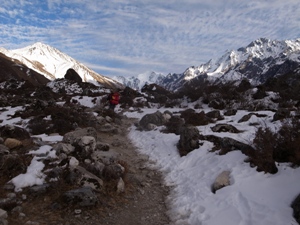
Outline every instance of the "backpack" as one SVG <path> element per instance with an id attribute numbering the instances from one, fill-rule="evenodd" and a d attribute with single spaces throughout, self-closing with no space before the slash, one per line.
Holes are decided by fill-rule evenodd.
<path id="1" fill-rule="evenodd" d="M 110 103 L 115 105 L 119 104 L 120 94 L 117 92 L 113 93 L 111 96 Z"/>

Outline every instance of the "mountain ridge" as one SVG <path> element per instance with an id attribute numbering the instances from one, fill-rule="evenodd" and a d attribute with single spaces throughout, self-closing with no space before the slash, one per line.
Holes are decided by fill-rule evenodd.
<path id="1" fill-rule="evenodd" d="M 114 88 L 118 88 L 123 86 L 112 79 L 105 76 L 101 75 L 90 69 L 83 64 L 62 52 L 55 48 L 40 42 L 37 42 L 32 45 L 23 48 L 12 50 L 7 50 L 3 48 L 0 48 L 0 52 L 13 59 L 13 60 L 17 60 L 25 65 L 29 68 L 45 76 L 47 79 L 52 80 L 60 78 L 63 78 L 67 70 L 71 68 L 75 70 L 81 77 L 84 82 L 90 82 L 96 84 L 100 84 L 107 87 Z"/>
<path id="2" fill-rule="evenodd" d="M 229 50 L 219 58 L 215 60 L 211 59 L 207 62 L 197 66 L 190 66 L 182 73 L 170 73 L 166 75 L 150 71 L 130 77 L 114 77 L 110 78 L 96 73 L 81 63 L 55 48 L 40 42 L 34 44 L 26 47 L 14 50 L 7 50 L 0 47 L 0 52 L 13 59 L 17 60 L 25 65 L 29 68 L 43 75 L 50 80 L 64 77 L 65 73 L 68 69 L 73 68 L 81 77 L 84 82 L 98 82 L 104 86 L 121 88 L 127 86 L 136 90 L 141 90 L 144 85 L 154 83 L 163 87 L 170 91 L 178 91 L 184 86 L 195 80 L 203 78 L 210 82 L 235 82 L 246 78 L 252 85 L 258 85 L 265 82 L 268 78 L 278 76 L 294 70 L 299 67 L 300 61 L 300 39 L 279 41 L 265 38 L 260 38 L 251 42 L 245 47 L 241 47 L 236 50 Z"/>
<path id="3" fill-rule="evenodd" d="M 170 73 L 166 75 L 161 74 L 160 79 L 153 82 L 164 87 L 169 90 L 173 91 L 177 91 L 184 85 L 202 76 L 211 82 L 219 81 L 220 82 L 234 81 L 241 80 L 245 78 L 249 80 L 253 85 L 258 85 L 266 81 L 269 77 L 281 75 L 287 72 L 294 70 L 300 63 L 300 38 L 293 40 L 287 40 L 281 41 L 264 38 L 260 38 L 251 42 L 245 47 L 241 47 L 236 50 L 232 50 L 228 51 L 219 58 L 215 60 L 211 59 L 206 63 L 196 66 L 189 67 L 182 73 Z M 122 82 L 126 86 L 131 85 L 132 78 L 120 78 L 118 82 Z M 137 83 L 141 86 L 150 82 L 150 80 L 142 82 L 138 77 L 135 77 L 133 89 Z"/>

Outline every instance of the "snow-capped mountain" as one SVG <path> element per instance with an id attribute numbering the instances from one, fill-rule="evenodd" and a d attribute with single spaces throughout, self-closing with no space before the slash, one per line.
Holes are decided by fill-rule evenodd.
<path id="1" fill-rule="evenodd" d="M 71 68 L 75 70 L 81 77 L 84 82 L 98 82 L 104 86 L 115 87 L 119 87 L 122 85 L 117 82 L 109 78 L 99 74 L 95 72 L 79 62 L 55 48 L 45 44 L 38 42 L 34 44 L 24 48 L 13 50 L 7 50 L 3 48 L 0 48 L 0 52 L 11 58 L 19 61 L 25 65 L 29 68 L 43 75 L 47 78 L 51 80 L 63 78 L 67 70 Z"/>
<path id="2" fill-rule="evenodd" d="M 244 78 L 248 79 L 253 84 L 258 84 L 263 83 L 270 77 L 279 76 L 295 70 L 300 65 L 300 39 L 293 40 L 279 41 L 262 38 L 250 43 L 247 47 L 243 47 L 236 50 L 228 51 L 216 61 L 210 60 L 205 64 L 195 67 L 188 67 L 185 72 L 180 74 L 170 74 L 165 77 L 165 79 L 160 83 L 169 90 L 177 90 L 185 84 L 203 75 L 207 80 L 213 81 L 218 80 L 222 82 L 227 81 L 232 81 L 241 80 Z"/>
<path id="3" fill-rule="evenodd" d="M 265 82 L 268 78 L 282 75 L 295 70 L 300 65 L 300 39 L 282 41 L 272 40 L 264 38 L 261 38 L 252 42 L 247 47 L 242 47 L 236 50 L 228 51 L 217 60 L 210 60 L 206 63 L 199 66 L 193 66 L 188 68 L 182 73 L 171 73 L 167 75 L 158 74 L 154 72 L 149 72 L 128 78 L 122 77 L 114 77 L 114 79 L 126 86 L 139 90 L 147 83 L 155 83 L 166 88 L 167 89 L 173 91 L 179 90 L 184 85 L 196 79 L 204 78 L 212 82 L 216 80 L 220 82 L 233 81 L 239 81 L 246 77 L 254 86 Z"/>
<path id="4" fill-rule="evenodd" d="M 155 83 L 159 85 L 161 85 L 164 79 L 165 79 L 165 75 L 161 74 L 162 73 L 150 72 L 145 72 L 147 73 L 140 74 L 136 76 L 133 76 L 129 78 L 123 77 L 124 76 L 113 77 L 113 79 L 121 83 L 125 86 L 127 86 L 133 89 L 137 90 L 141 90 L 144 85 L 147 84 Z"/>

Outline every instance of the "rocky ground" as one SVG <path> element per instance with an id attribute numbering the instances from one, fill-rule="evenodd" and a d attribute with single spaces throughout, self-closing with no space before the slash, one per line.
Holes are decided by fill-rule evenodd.
<path id="1" fill-rule="evenodd" d="M 118 159 L 122 161 L 127 171 L 124 178 L 125 184 L 125 193 L 118 194 L 113 190 L 102 198 L 96 207 L 89 208 L 83 207 L 79 208 L 70 206 L 62 209 L 57 209 L 53 203 L 53 199 L 60 195 L 63 190 L 57 190 L 48 195 L 37 196 L 24 192 L 24 198 L 19 211 L 17 206 L 9 213 L 7 220 L 8 224 L 15 225 L 21 224 L 46 225 L 80 225 L 84 224 L 97 225 L 111 224 L 118 225 L 129 225 L 127 224 L 137 225 L 141 224 L 146 225 L 161 225 L 170 224 L 170 221 L 166 213 L 168 209 L 165 199 L 169 192 L 169 188 L 164 185 L 162 179 L 162 174 L 158 171 L 146 167 L 149 162 L 147 156 L 139 154 L 136 149 L 127 136 L 129 128 L 135 121 L 133 119 L 123 118 L 119 126 L 119 133 L 114 133 L 98 132 L 98 139 L 109 144 L 110 148 L 109 151 L 118 155 Z M 17 195 L 22 195 L 22 193 L 17 193 Z"/>

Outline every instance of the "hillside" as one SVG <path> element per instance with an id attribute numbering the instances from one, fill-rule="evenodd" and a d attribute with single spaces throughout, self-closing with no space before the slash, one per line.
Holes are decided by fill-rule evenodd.
<path id="1" fill-rule="evenodd" d="M 13 60 L 16 60 L 32 70 L 38 73 L 43 75 L 50 80 L 59 79 L 64 77 L 68 69 L 74 69 L 80 76 L 84 82 L 90 82 L 96 84 L 103 85 L 104 87 L 117 88 L 123 87 L 122 85 L 108 77 L 106 77 L 95 72 L 79 62 L 55 48 L 39 42 L 24 48 L 13 50 L 7 50 L 3 48 L 0 48 L 0 52 Z"/>
<path id="2" fill-rule="evenodd" d="M 167 75 L 157 74 L 154 72 L 147 74 L 141 74 L 133 78 L 127 78 L 121 77 L 117 80 L 124 85 L 136 89 L 147 83 L 150 84 L 155 83 L 171 91 L 179 91 L 185 84 L 194 83 L 203 78 L 210 82 L 238 82 L 244 79 L 248 80 L 251 84 L 256 85 L 263 84 L 267 79 L 285 74 L 293 71 L 300 66 L 300 39 L 281 41 L 260 38 L 250 43 L 246 46 L 241 47 L 236 50 L 228 51 L 218 59 L 210 59 L 207 63 L 197 66 L 196 65 L 188 68 L 182 73 L 170 73 Z"/>

